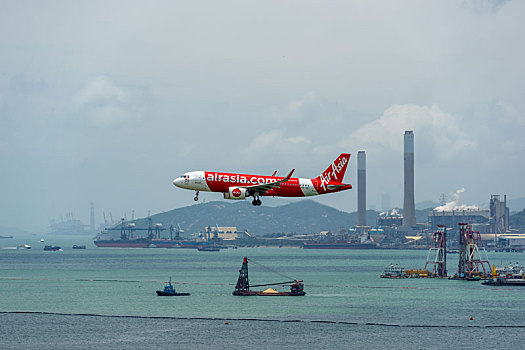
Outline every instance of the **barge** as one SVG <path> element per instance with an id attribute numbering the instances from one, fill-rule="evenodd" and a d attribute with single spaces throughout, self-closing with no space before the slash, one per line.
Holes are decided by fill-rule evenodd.
<path id="1" fill-rule="evenodd" d="M 239 277 L 234 291 L 231 295 L 238 296 L 305 296 L 303 281 L 301 280 L 297 280 L 282 282 L 275 283 L 263 284 L 254 285 L 250 286 L 248 276 L 248 258 L 244 257 L 242 266 L 239 272 Z M 272 288 L 269 288 L 263 291 L 254 291 L 249 288 L 253 287 L 270 286 L 275 286 L 277 285 L 290 285 L 290 292 L 280 292 Z"/>

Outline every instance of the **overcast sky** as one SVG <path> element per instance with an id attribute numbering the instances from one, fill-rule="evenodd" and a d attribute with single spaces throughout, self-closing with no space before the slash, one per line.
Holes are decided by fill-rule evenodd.
<path id="1" fill-rule="evenodd" d="M 97 223 L 101 221 L 101 212 L 142 216 L 193 204 L 193 193 L 172 186 L 172 179 L 189 170 L 209 170 L 284 175 L 293 167 L 299 177 L 316 177 L 342 152 L 353 153 L 346 181 L 356 185 L 356 157 L 359 150 L 367 151 L 367 204 L 380 208 L 382 194 L 389 194 L 393 205 L 403 205 L 403 130 L 414 130 L 416 202 L 428 200 L 438 201 L 442 193 L 449 195 L 464 187 L 460 200 L 466 204 L 487 204 L 491 194 L 507 194 L 509 198 L 525 197 L 525 44 L 525 2 L 488 0 L 442 1 L 78 1 L 0 1 L 0 225 L 45 232 L 52 220 L 59 221 L 67 211 L 89 224 L 89 202 L 95 202 Z M 315 199 L 345 211 L 356 211 L 356 189 Z M 299 199 L 263 199 L 263 205 L 278 205 Z M 220 193 L 200 194 L 205 201 L 221 199 Z"/>

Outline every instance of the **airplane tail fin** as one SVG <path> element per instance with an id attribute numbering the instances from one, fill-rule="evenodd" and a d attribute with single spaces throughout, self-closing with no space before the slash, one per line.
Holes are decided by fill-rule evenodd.
<path id="1" fill-rule="evenodd" d="M 350 154 L 348 153 L 342 153 L 318 178 L 319 178 L 326 182 L 331 181 L 342 182 L 349 162 Z"/>

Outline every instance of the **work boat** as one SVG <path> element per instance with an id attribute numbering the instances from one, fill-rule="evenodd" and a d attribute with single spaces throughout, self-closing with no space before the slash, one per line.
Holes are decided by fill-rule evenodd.
<path id="1" fill-rule="evenodd" d="M 232 294 L 236 296 L 253 296 L 257 295 L 264 296 L 305 296 L 303 281 L 301 280 L 296 280 L 283 282 L 263 284 L 254 285 L 250 286 L 248 276 L 248 263 L 249 259 L 245 256 L 243 262 L 241 269 L 239 272 L 239 277 L 236 285 L 235 290 Z M 263 291 L 256 291 L 250 290 L 250 287 L 275 286 L 278 285 L 290 285 L 290 292 L 280 292 L 272 288 L 269 288 Z"/>
<path id="2" fill-rule="evenodd" d="M 520 266 L 516 263 L 515 265 L 511 264 L 503 268 L 497 269 L 494 265 L 493 268 L 492 277 L 493 278 L 481 283 L 484 285 L 495 286 L 525 286 L 525 270 Z"/>
<path id="3" fill-rule="evenodd" d="M 191 294 L 189 293 L 177 293 L 174 288 L 171 282 L 171 276 L 168 285 L 164 286 L 164 290 L 160 291 L 161 290 L 156 290 L 157 296 L 188 296 Z"/>

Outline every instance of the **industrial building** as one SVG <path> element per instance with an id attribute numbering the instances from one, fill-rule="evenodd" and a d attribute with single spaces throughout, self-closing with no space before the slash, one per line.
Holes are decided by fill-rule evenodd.
<path id="1" fill-rule="evenodd" d="M 397 209 L 394 209 L 382 212 L 378 215 L 377 222 L 377 226 L 382 227 L 398 227 L 402 226 L 403 220 L 403 216 L 399 213 Z"/>
<path id="2" fill-rule="evenodd" d="M 504 195 L 504 201 L 500 200 L 500 195 L 491 195 L 490 202 L 490 209 L 465 209 L 443 210 L 434 210 L 428 213 L 428 224 L 430 230 L 436 230 L 439 225 L 444 225 L 456 232 L 460 223 L 469 223 L 474 231 L 484 235 L 492 234 L 493 236 L 508 232 L 508 226 L 509 210 L 506 204 L 506 195 Z"/>
<path id="3" fill-rule="evenodd" d="M 488 225 L 490 214 L 489 210 L 474 210 L 452 210 L 448 211 L 444 210 L 440 211 L 434 210 L 429 212 L 428 219 L 429 229 L 433 231 L 437 230 L 439 225 L 443 225 L 454 230 L 458 229 L 460 223 L 466 222 L 473 225 L 479 224 Z"/>
<path id="4" fill-rule="evenodd" d="M 245 231 L 240 231 L 235 227 L 225 227 L 213 226 L 205 227 L 205 236 L 207 240 L 215 239 L 219 239 L 227 241 L 231 241 L 239 238 L 240 237 L 244 237 L 249 234 Z"/>
<path id="5" fill-rule="evenodd" d="M 491 195 L 490 204 L 490 216 L 489 220 L 491 228 L 490 233 L 499 234 L 505 233 L 509 231 L 509 209 L 506 204 L 506 195 L 503 196 L 504 200 L 502 202 L 500 199 L 500 195 Z"/>

